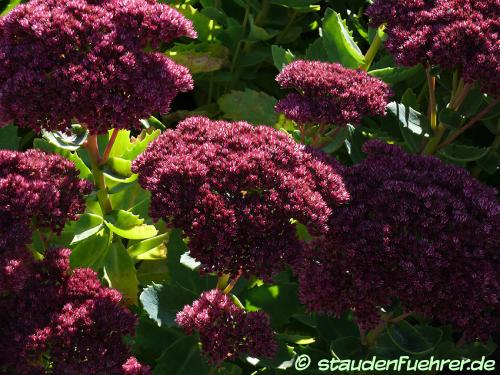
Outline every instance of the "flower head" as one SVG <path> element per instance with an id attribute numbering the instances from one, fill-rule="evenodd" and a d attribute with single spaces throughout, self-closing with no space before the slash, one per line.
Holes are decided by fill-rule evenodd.
<path id="1" fill-rule="evenodd" d="M 365 71 L 348 69 L 337 63 L 328 63 L 316 61 L 305 61 L 299 60 L 293 62 L 285 67 L 276 79 L 282 88 L 298 90 L 298 93 L 291 93 L 286 97 L 278 102 L 275 111 L 282 112 L 289 118 L 297 122 L 305 124 L 333 124 L 337 125 L 358 124 L 363 116 L 378 115 L 384 115 L 391 92 L 388 85 L 376 78 L 369 76 Z"/>
<path id="2" fill-rule="evenodd" d="M 24 152 L 0 150 L 0 212 L 3 220 L 28 225 L 34 220 L 38 227 L 49 227 L 57 232 L 62 229 L 67 220 L 76 220 L 79 213 L 83 212 L 85 207 L 83 196 L 91 191 L 91 183 L 78 179 L 78 172 L 73 163 L 58 155 L 35 150 L 29 150 Z M 0 248 L 6 246 L 12 246 L 12 244 L 4 243 L 6 239 L 0 238 Z M 8 235 L 17 236 L 16 232 Z"/>
<path id="3" fill-rule="evenodd" d="M 155 112 L 168 112 L 172 100 L 178 93 L 191 90 L 194 84 L 187 68 L 175 63 L 160 52 L 146 52 L 181 36 L 196 37 L 192 23 L 171 7 L 151 0 L 67 0 L 33 0 L 17 7 L 0 20 L 0 124 L 14 120 L 18 125 L 35 129 L 66 130 L 73 120 L 87 126 L 91 133 L 104 133 L 110 128 L 131 128 L 140 126 L 139 120 Z"/>
<path id="4" fill-rule="evenodd" d="M 246 312 L 234 304 L 230 297 L 219 290 L 211 290 L 202 294 L 192 305 L 185 306 L 183 310 L 177 313 L 176 321 L 184 330 L 187 334 L 191 334 L 195 331 L 199 332 L 203 351 L 210 358 L 211 362 L 217 364 L 225 360 L 235 359 L 242 354 L 258 357 L 273 358 L 277 350 L 277 343 L 270 325 L 269 316 L 263 312 Z"/>
<path id="5" fill-rule="evenodd" d="M 498 97 L 500 93 L 500 45 L 498 36 L 500 32 L 500 2 L 496 0 L 376 0 L 368 9 L 367 13 L 371 18 L 373 25 L 387 24 L 386 31 L 388 38 L 385 45 L 393 55 L 397 63 L 406 66 L 411 66 L 421 63 L 441 66 L 446 69 L 451 68 L 461 69 L 463 78 L 468 82 L 480 81 L 485 92 Z"/>
<path id="6" fill-rule="evenodd" d="M 202 117 L 193 117 L 185 120 L 176 129 L 167 131 L 158 137 L 133 164 L 133 171 L 139 174 L 139 182 L 146 189 L 152 192 L 151 214 L 154 219 L 162 218 L 176 227 L 182 228 L 190 238 L 189 247 L 191 255 L 202 263 L 204 271 L 254 274 L 267 277 L 282 270 L 285 265 L 299 254 L 302 244 L 297 238 L 292 220 L 296 220 L 308 227 L 313 234 L 323 233 L 328 230 L 327 221 L 333 207 L 347 200 L 348 196 L 338 172 L 327 161 L 326 156 L 298 144 L 285 134 L 269 127 L 252 125 L 242 122 L 213 121 Z"/>
<path id="7" fill-rule="evenodd" d="M 349 205 L 340 208 L 332 218 L 332 231 L 306 251 L 302 267 L 298 267 L 301 300 L 311 309 L 339 316 L 345 310 L 352 309 L 362 325 L 370 329 L 379 322 L 380 308 L 389 306 L 397 300 L 407 309 L 434 318 L 442 323 L 454 325 L 457 330 L 466 331 L 472 338 L 494 332 L 498 327 L 499 320 L 493 316 L 498 307 L 500 258 L 498 252 L 500 241 L 498 230 L 500 223 L 500 206 L 496 199 L 494 189 L 485 186 L 470 176 L 466 170 L 452 165 L 446 165 L 435 157 L 408 154 L 398 147 L 371 140 L 363 146 L 368 158 L 345 171 L 345 183 L 352 197 Z"/>
<path id="8" fill-rule="evenodd" d="M 138 374 L 145 375 L 150 373 L 147 367 L 142 367 L 131 359 L 129 351 L 123 341 L 123 335 L 133 335 L 136 321 L 135 316 L 120 304 L 121 296 L 118 291 L 104 287 L 100 284 L 96 273 L 89 269 L 77 269 L 71 273 L 69 266 L 70 249 L 49 249 L 43 262 L 32 262 L 24 288 L 0 297 L 0 328 L 4 336 L 0 343 L 0 367 L 21 374 L 43 373 L 43 362 L 38 360 L 42 355 L 48 357 L 50 362 L 50 373 L 59 374 Z"/>

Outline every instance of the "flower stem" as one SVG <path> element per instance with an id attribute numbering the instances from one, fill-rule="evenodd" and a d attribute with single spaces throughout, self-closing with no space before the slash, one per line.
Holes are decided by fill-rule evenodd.
<path id="1" fill-rule="evenodd" d="M 376 33 L 374 38 L 364 58 L 364 64 L 362 64 L 359 68 L 365 71 L 369 71 L 368 70 L 372 64 L 382 44 L 382 39 L 379 35 L 380 32 L 383 32 L 383 28 L 379 28 Z"/>
<path id="2" fill-rule="evenodd" d="M 236 277 L 235 276 L 223 291 L 224 294 L 229 294 L 232 290 L 238 281 L 242 273 L 243 272 L 239 271 Z"/>
<path id="3" fill-rule="evenodd" d="M 97 140 L 97 135 L 89 135 L 85 144 L 85 148 L 87 151 L 90 159 L 92 172 L 94 178 L 94 182 L 98 190 L 97 193 L 97 197 L 101 208 L 104 215 L 112 211 L 112 208 L 107 189 L 104 176 L 102 170 L 101 171 L 102 160 L 99 152 Z"/>
<path id="4" fill-rule="evenodd" d="M 217 285 L 216 286 L 217 289 L 224 290 L 228 283 L 230 276 L 230 274 L 227 274 L 225 273 L 218 277 Z"/>
<path id="5" fill-rule="evenodd" d="M 454 141 L 462 134 L 474 125 L 490 112 L 497 104 L 499 100 L 494 100 L 480 112 L 475 115 L 468 123 L 459 129 L 452 133 L 439 145 L 438 149 L 444 148 L 450 144 Z"/>
<path id="6" fill-rule="evenodd" d="M 110 153 L 115 142 L 118 134 L 119 133 L 119 129 L 114 129 L 102 157 L 100 161 L 100 165 L 102 165 L 106 163 L 108 161 Z"/>
<path id="7" fill-rule="evenodd" d="M 436 86 L 436 77 L 431 74 L 431 67 L 427 66 L 426 70 L 426 74 L 427 82 L 429 93 L 428 116 L 430 122 L 431 128 L 435 133 L 437 129 L 437 123 L 436 100 L 435 92 Z"/>
<path id="8" fill-rule="evenodd" d="M 435 130 L 434 135 L 430 138 L 425 147 L 422 154 L 427 155 L 433 155 L 437 150 L 442 138 L 446 131 L 446 127 L 441 121 L 437 126 Z M 460 83 L 459 83 L 457 91 L 450 101 L 448 107 L 454 111 L 458 110 L 472 88 L 472 84 L 464 84 L 462 79 Z"/>

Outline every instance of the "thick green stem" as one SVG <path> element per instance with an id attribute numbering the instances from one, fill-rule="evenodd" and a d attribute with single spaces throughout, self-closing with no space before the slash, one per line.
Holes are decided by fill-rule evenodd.
<path id="1" fill-rule="evenodd" d="M 362 64 L 359 68 L 365 71 L 369 71 L 368 70 L 372 64 L 382 44 L 382 39 L 379 34 L 383 30 L 379 29 L 375 35 L 375 36 L 364 58 L 364 64 Z"/>
<path id="2" fill-rule="evenodd" d="M 97 189 L 97 196 L 100 206 L 104 215 L 112 211 L 112 207 L 105 182 L 105 179 L 102 170 L 101 171 L 102 160 L 99 152 L 97 140 L 97 135 L 89 135 L 87 139 L 85 147 L 89 155 L 94 182 Z"/>

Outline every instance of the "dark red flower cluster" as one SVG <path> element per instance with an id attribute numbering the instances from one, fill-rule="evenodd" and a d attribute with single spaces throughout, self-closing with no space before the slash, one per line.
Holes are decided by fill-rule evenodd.
<path id="1" fill-rule="evenodd" d="M 155 112 L 167 112 L 172 100 L 178 93 L 190 90 L 193 86 L 192 78 L 187 68 L 175 63 L 160 52 L 146 52 L 151 49 L 181 36 L 196 37 L 192 23 L 171 7 L 152 0 L 33 0 L 17 7 L 0 20 L 0 124 L 14 120 L 18 125 L 35 129 L 64 130 L 75 120 L 84 125 L 93 133 L 104 133 L 110 128 L 131 128 L 140 126 L 139 120 Z"/>
<path id="2" fill-rule="evenodd" d="M 85 208 L 83 196 L 91 191 L 91 183 L 78 179 L 78 172 L 71 162 L 58 155 L 52 155 L 41 151 L 33 150 L 23 152 L 0 150 L 0 292 L 6 287 L 22 286 L 22 282 L 25 278 L 25 273 L 22 269 L 31 256 L 26 253 L 25 247 L 31 240 L 31 224 L 41 227 L 48 227 L 57 232 L 61 230 L 67 220 L 76 220 L 77 214 L 83 212 Z"/>
<path id="3" fill-rule="evenodd" d="M 130 358 L 130 353 L 123 340 L 123 335 L 133 335 L 136 322 L 135 316 L 127 309 L 120 304 L 122 297 L 118 291 L 104 287 L 100 283 L 95 272 L 90 269 L 77 269 L 71 274 L 69 263 L 70 249 L 52 249 L 47 251 L 45 258 L 42 262 L 32 262 L 29 267 L 29 273 L 24 288 L 0 296 L 0 329 L 2 336 L 0 343 L 0 369 L 19 374 L 92 374 L 109 375 L 113 374 L 146 375 L 150 373 L 149 367 L 138 364 L 135 358 Z"/>
<path id="4" fill-rule="evenodd" d="M 139 174 L 139 181 L 142 187 L 152 192 L 151 216 L 156 219 L 163 218 L 174 226 L 182 228 L 190 238 L 189 247 L 191 255 L 201 262 L 204 271 L 252 274 L 267 277 L 282 270 L 286 263 L 297 257 L 303 244 L 296 237 L 295 225 L 291 222 L 293 218 L 309 228 L 312 234 L 324 233 L 328 230 L 327 221 L 334 207 L 348 199 L 341 177 L 322 154 L 298 144 L 286 134 L 269 127 L 252 125 L 242 122 L 213 121 L 203 117 L 193 117 L 182 121 L 176 130 L 170 130 L 159 136 L 133 164 L 133 171 Z"/>
<path id="5" fill-rule="evenodd" d="M 276 78 L 282 88 L 298 90 L 278 102 L 275 111 L 284 113 L 288 118 L 303 124 L 330 124 L 342 126 L 349 124 L 358 124 L 363 116 L 384 115 L 391 92 L 389 86 L 380 80 L 360 70 L 348 69 L 337 63 L 328 63 L 317 61 L 307 61 L 297 60 L 286 66 Z"/>
<path id="6" fill-rule="evenodd" d="M 497 331 L 499 321 L 494 312 L 499 306 L 500 234 L 500 208 L 493 189 L 483 185 L 462 168 L 446 164 L 434 157 L 407 154 L 399 147 L 371 140 L 363 146 L 368 158 L 345 171 L 345 183 L 351 195 L 350 204 L 339 209 L 331 220 L 332 232 L 305 252 L 303 266 L 298 268 L 301 300 L 312 310 L 340 316 L 346 309 L 353 309 L 362 327 L 371 328 L 380 321 L 380 310 L 399 300 L 408 310 L 430 316 L 445 324 L 451 323 L 456 329 L 466 331 L 471 338 Z"/>
<path id="7" fill-rule="evenodd" d="M 199 299 L 195 300 L 192 305 L 185 306 L 183 310 L 177 313 L 176 321 L 178 325 L 182 327 L 187 334 L 191 334 L 195 331 L 199 332 L 203 351 L 209 358 L 212 363 L 217 364 L 225 360 L 237 359 L 242 354 L 258 357 L 272 358 L 277 352 L 277 343 L 270 325 L 269 316 L 263 312 L 246 312 L 234 304 L 230 297 L 219 290 L 211 290 L 202 294 Z"/>
<path id="8" fill-rule="evenodd" d="M 369 7 L 367 13 L 371 18 L 373 25 L 387 24 L 386 31 L 388 38 L 386 42 L 386 47 L 394 56 L 397 63 L 407 66 L 411 66 L 421 63 L 435 65 L 439 65 L 444 68 L 460 68 L 464 79 L 468 82 L 480 81 L 485 92 L 495 96 L 500 96 L 500 1 L 496 0 L 377 0 Z"/>

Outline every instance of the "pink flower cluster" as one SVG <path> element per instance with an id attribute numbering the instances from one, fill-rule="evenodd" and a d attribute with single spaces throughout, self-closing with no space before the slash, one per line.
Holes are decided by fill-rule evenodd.
<path id="1" fill-rule="evenodd" d="M 85 125 L 92 133 L 104 133 L 110 128 L 132 128 L 140 126 L 139 120 L 157 112 L 166 113 L 173 99 L 178 93 L 190 90 L 193 86 L 192 78 L 187 68 L 177 64 L 161 53 L 147 51 L 181 36 L 196 37 L 192 23 L 171 7 L 152 0 L 64 0 L 33 0 L 17 7 L 0 20 L 0 124 L 15 121 L 18 125 L 35 129 L 66 130 L 73 120 Z"/>
<path id="2" fill-rule="evenodd" d="M 133 335 L 136 321 L 135 316 L 125 307 L 120 304 L 122 297 L 118 291 L 104 287 L 100 283 L 95 272 L 90 269 L 77 269 L 71 274 L 69 264 L 70 249 L 51 249 L 46 252 L 44 261 L 31 263 L 28 268 L 29 273 L 24 287 L 20 290 L 11 290 L 7 295 L 0 295 L 0 329 L 2 336 L 0 343 L 0 369 L 19 374 L 93 374 L 110 375 L 115 374 L 138 375 L 149 375 L 151 370 L 146 366 L 141 366 L 130 354 L 123 340 L 123 335 Z"/>
<path id="3" fill-rule="evenodd" d="M 203 117 L 193 117 L 185 120 L 174 130 L 169 130 L 159 136 L 133 164 L 133 171 L 139 174 L 139 181 L 142 187 L 152 192 L 151 216 L 156 219 L 162 218 L 172 225 L 183 229 L 190 238 L 189 244 L 190 254 L 200 262 L 204 271 L 252 274 L 267 278 L 283 269 L 285 265 L 298 256 L 303 245 L 297 238 L 295 225 L 290 220 L 295 219 L 309 228 L 312 234 L 325 233 L 328 229 L 327 222 L 333 207 L 346 201 L 348 197 L 336 168 L 330 164 L 324 155 L 298 144 L 286 134 L 265 126 L 255 126 L 242 122 L 213 121 Z"/>
<path id="4" fill-rule="evenodd" d="M 67 220 L 76 220 L 78 214 L 85 210 L 84 195 L 91 192 L 91 183 L 78 179 L 78 172 L 71 162 L 58 155 L 53 155 L 37 150 L 31 150 L 23 152 L 0 150 L 0 292 L 7 287 L 21 286 L 26 274 L 21 270 L 32 256 L 25 251 L 25 245 L 31 242 L 31 226 L 35 224 L 38 228 L 49 227 L 58 233 L 62 229 Z"/>
<path id="5" fill-rule="evenodd" d="M 463 78 L 468 82 L 480 81 L 484 91 L 496 97 L 500 96 L 500 2 L 496 0 L 376 0 L 368 9 L 367 13 L 371 18 L 373 24 L 377 26 L 386 23 L 386 32 L 388 36 L 386 47 L 394 56 L 397 63 L 407 66 L 411 66 L 420 63 L 435 65 L 439 65 L 444 68 L 461 68 Z"/>
<path id="6" fill-rule="evenodd" d="M 203 293 L 192 305 L 185 306 L 183 310 L 177 313 L 176 321 L 178 325 L 182 327 L 187 334 L 193 334 L 194 331 L 199 332 L 203 352 L 207 355 L 212 363 L 217 364 L 225 360 L 235 359 L 244 354 L 257 357 L 265 357 L 272 358 L 276 354 L 277 346 L 270 324 L 269 316 L 263 312 L 246 312 L 234 304 L 230 297 L 219 290 L 212 290 Z"/>
<path id="7" fill-rule="evenodd" d="M 287 89 L 293 89 L 297 91 L 290 94 L 276 104 L 276 111 L 284 113 L 288 118 L 302 124 L 319 124 L 344 126 L 348 124 L 359 124 L 363 116 L 384 115 L 391 92 L 389 86 L 380 80 L 360 70 L 348 69 L 337 63 L 328 63 L 317 61 L 309 61 L 297 60 L 286 66 L 276 78 L 281 87 Z"/>
<path id="8" fill-rule="evenodd" d="M 462 168 L 446 164 L 434 157 L 407 154 L 399 147 L 372 140 L 363 146 L 368 157 L 360 163 L 346 170 L 344 177 L 351 199 L 349 204 L 338 209 L 331 219 L 331 232 L 306 250 L 301 266 L 296 269 L 299 278 L 301 299 L 310 309 L 338 316 L 348 309 L 352 309 L 361 325 L 368 329 L 380 322 L 380 309 L 398 301 L 407 309 L 436 319 L 444 324 L 451 324 L 458 330 L 467 332 L 469 338 L 484 337 L 499 328 L 498 314 L 500 289 L 499 279 L 500 259 L 498 251 L 500 247 L 500 208 L 495 195 L 495 190 L 483 185 Z"/>

